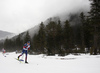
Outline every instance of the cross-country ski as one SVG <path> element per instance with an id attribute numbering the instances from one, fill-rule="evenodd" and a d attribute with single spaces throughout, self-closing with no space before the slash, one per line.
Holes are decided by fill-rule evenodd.
<path id="1" fill-rule="evenodd" d="M 19 61 L 25 61 L 22 59 L 14 58 Z"/>

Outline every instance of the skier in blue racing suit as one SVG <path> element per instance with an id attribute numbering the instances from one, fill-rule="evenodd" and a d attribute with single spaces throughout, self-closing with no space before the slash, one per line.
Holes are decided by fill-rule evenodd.
<path id="1" fill-rule="evenodd" d="M 27 61 L 27 53 L 30 48 L 30 41 L 28 41 L 28 42 L 24 44 L 23 49 L 21 55 L 19 55 L 18 57 L 18 61 L 20 57 L 21 56 L 25 53 L 26 57 L 25 58 L 25 63 L 29 63 Z"/>

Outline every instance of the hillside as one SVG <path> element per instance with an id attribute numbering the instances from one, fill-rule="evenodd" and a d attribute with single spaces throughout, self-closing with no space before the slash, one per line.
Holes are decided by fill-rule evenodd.
<path id="1" fill-rule="evenodd" d="M 13 36 L 14 34 L 9 32 L 3 31 L 0 30 L 0 40 L 3 39 L 7 38 L 8 37 L 9 38 Z"/>
<path id="2" fill-rule="evenodd" d="M 61 20 L 61 24 L 64 25 L 64 22 L 67 20 L 69 20 L 72 27 L 73 26 L 80 25 L 80 20 L 79 16 L 81 12 L 80 11 L 76 13 L 71 13 L 68 15 L 64 14 L 66 15 L 61 15 L 49 18 L 47 20 L 43 21 L 43 22 L 45 26 L 51 21 L 59 22 L 57 21 L 60 20 Z M 36 34 L 38 33 L 40 24 L 42 22 L 39 22 L 39 24 L 33 27 L 22 33 L 21 32 L 22 39 L 24 37 L 27 31 L 28 31 L 31 37 L 31 38 Z M 83 12 L 86 13 L 86 12 L 87 11 Z"/>

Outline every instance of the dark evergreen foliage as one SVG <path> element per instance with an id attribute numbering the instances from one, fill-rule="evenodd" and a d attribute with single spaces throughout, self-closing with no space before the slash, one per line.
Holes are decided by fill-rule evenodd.
<path id="1" fill-rule="evenodd" d="M 94 53 L 92 54 L 97 55 L 97 51 L 99 47 L 98 41 L 99 43 L 100 39 L 99 41 L 100 34 L 99 36 L 100 30 L 99 32 L 100 24 L 100 0 L 90 0 L 91 2 L 91 9 L 89 13 L 89 15 L 90 23 L 93 29 L 93 32 L 92 32 L 94 36 L 93 37 L 93 44 L 94 50 L 93 51 Z"/>

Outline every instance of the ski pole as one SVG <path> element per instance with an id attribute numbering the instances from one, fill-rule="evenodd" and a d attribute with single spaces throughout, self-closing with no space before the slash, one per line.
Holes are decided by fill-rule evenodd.
<path id="1" fill-rule="evenodd" d="M 24 54 L 23 54 L 21 59 L 23 60 Z"/>

